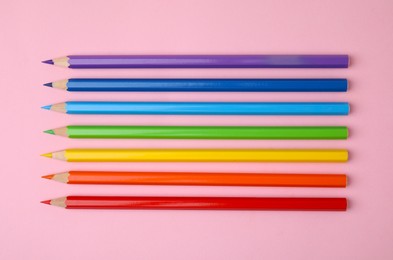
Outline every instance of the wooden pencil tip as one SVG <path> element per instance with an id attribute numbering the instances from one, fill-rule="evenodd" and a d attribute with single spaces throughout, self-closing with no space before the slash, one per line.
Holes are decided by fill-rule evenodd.
<path id="1" fill-rule="evenodd" d="M 54 64 L 53 60 L 45 60 L 43 61 L 42 62 L 42 63 L 49 64 L 53 65 Z"/>
<path id="2" fill-rule="evenodd" d="M 55 174 L 51 174 L 49 175 L 41 176 L 41 178 L 49 179 L 53 179 L 54 175 Z"/>
<path id="3" fill-rule="evenodd" d="M 67 197 L 63 197 L 59 198 L 50 200 L 47 200 L 41 201 L 41 203 L 60 207 L 65 208 L 67 207 L 66 203 Z"/>
<path id="4" fill-rule="evenodd" d="M 43 84 L 45 86 L 49 87 L 53 87 L 53 86 L 52 82 Z"/>
<path id="5" fill-rule="evenodd" d="M 46 154 L 42 154 L 41 156 L 49 158 L 52 158 L 52 153 L 44 153 Z"/>
<path id="6" fill-rule="evenodd" d="M 44 133 L 50 134 L 54 135 L 55 134 L 54 130 L 50 129 L 51 130 L 45 130 Z"/>
<path id="7" fill-rule="evenodd" d="M 67 113 L 66 108 L 66 103 L 57 103 L 59 104 L 54 104 L 41 107 L 43 109 L 44 109 L 57 112 L 62 113 Z"/>
<path id="8" fill-rule="evenodd" d="M 46 105 L 48 106 L 43 106 L 40 108 L 44 109 L 49 110 L 51 109 L 51 105 Z"/>

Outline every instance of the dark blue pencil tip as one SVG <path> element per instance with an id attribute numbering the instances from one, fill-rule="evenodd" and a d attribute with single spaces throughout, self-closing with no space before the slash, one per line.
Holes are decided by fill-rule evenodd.
<path id="1" fill-rule="evenodd" d="M 49 110 L 51 109 L 51 105 L 46 105 L 48 106 L 43 106 L 40 108 L 44 109 Z"/>
<path id="2" fill-rule="evenodd" d="M 45 86 L 49 87 L 53 87 L 52 84 L 52 82 L 43 84 Z"/>
<path id="3" fill-rule="evenodd" d="M 42 61 L 42 63 L 51 64 L 53 65 L 54 64 L 53 60 L 44 60 L 46 61 Z"/>

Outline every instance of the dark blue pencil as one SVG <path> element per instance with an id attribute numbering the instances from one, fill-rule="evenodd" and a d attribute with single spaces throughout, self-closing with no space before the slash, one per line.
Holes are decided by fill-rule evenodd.
<path id="1" fill-rule="evenodd" d="M 97 78 L 75 78 L 73 79 L 63 80 L 45 84 L 43 85 L 55 88 L 70 91 L 87 92 L 85 91 L 111 92 L 109 91 L 118 92 L 343 92 L 347 91 L 348 84 L 347 79 L 119 79 Z"/>

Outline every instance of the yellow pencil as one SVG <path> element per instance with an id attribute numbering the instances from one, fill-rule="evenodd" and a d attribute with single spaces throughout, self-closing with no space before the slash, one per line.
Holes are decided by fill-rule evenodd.
<path id="1" fill-rule="evenodd" d="M 227 150 L 215 149 L 127 149 L 70 149 L 44 154 L 42 156 L 70 162 L 346 162 L 348 159 L 348 150 L 338 150 L 280 149 L 274 150 L 270 149 L 229 149 Z"/>

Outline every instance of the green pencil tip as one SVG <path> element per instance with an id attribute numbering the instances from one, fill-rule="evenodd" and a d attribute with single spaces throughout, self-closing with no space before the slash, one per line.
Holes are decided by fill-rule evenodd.
<path id="1" fill-rule="evenodd" d="M 43 106 L 40 108 L 44 109 L 49 110 L 51 109 L 51 105 L 46 105 L 48 106 Z"/>
<path id="2" fill-rule="evenodd" d="M 50 134 L 54 135 L 55 134 L 53 130 L 51 129 L 49 130 L 45 130 L 44 133 Z"/>

